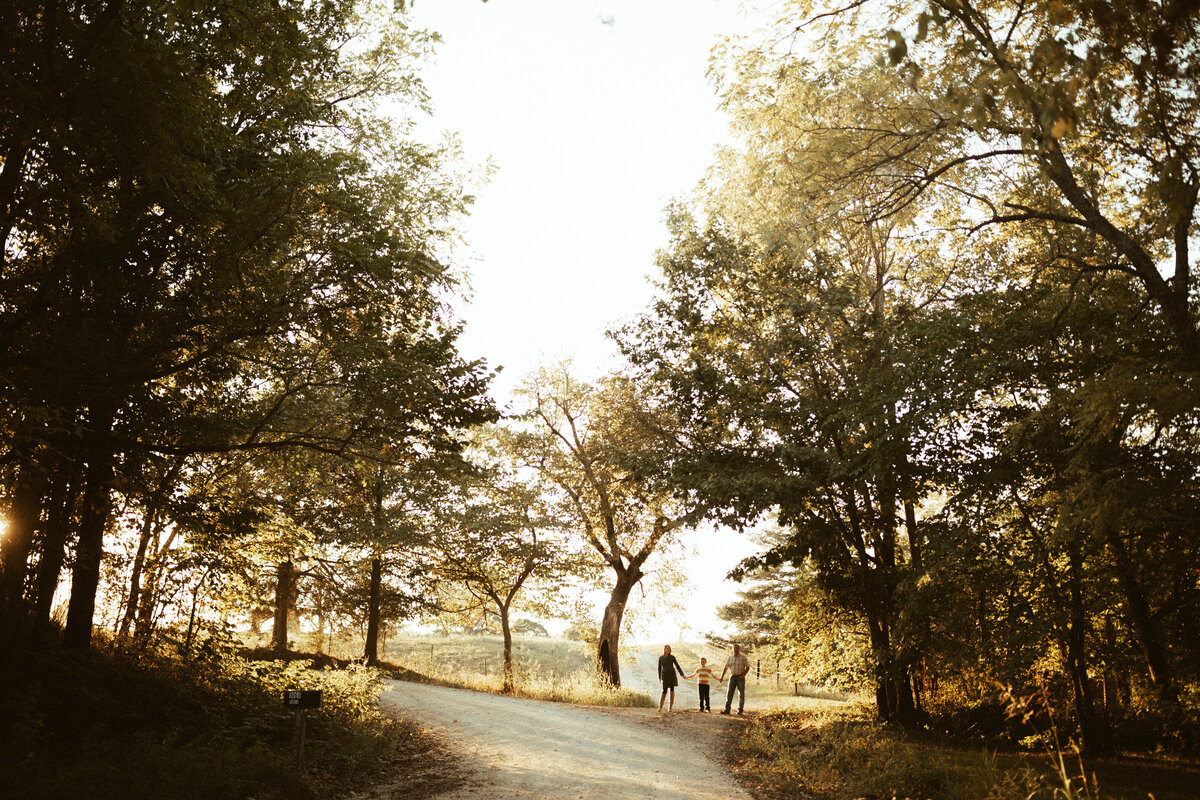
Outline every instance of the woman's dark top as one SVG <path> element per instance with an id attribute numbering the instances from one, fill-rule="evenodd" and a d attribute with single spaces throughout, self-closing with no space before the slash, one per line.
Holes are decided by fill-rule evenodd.
<path id="1" fill-rule="evenodd" d="M 685 675 L 674 654 L 668 655 L 663 654 L 658 661 L 658 672 L 659 678 L 662 682 L 664 690 L 675 687 L 679 684 L 676 675 L 676 669 L 679 675 Z"/>

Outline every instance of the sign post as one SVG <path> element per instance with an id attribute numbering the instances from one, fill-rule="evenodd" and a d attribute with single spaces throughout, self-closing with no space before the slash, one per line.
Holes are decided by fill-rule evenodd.
<path id="1" fill-rule="evenodd" d="M 283 699 L 285 707 L 296 709 L 296 721 L 298 733 L 298 746 L 297 765 L 299 770 L 303 770 L 306 729 L 306 717 L 308 709 L 320 708 L 322 692 L 318 690 L 293 690 L 284 690 Z"/>

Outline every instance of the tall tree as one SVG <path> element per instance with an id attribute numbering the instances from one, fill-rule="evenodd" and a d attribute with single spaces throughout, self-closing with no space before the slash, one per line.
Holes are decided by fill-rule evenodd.
<path id="1" fill-rule="evenodd" d="M 614 686 L 620 686 L 619 649 L 622 623 L 631 591 L 647 575 L 647 563 L 676 532 L 695 523 L 702 515 L 697 505 L 657 484 L 651 477 L 666 466 L 672 427 L 637 395 L 632 383 L 615 375 L 593 386 L 573 378 L 567 364 L 534 373 L 522 392 L 528 403 L 532 428 L 518 435 L 514 445 L 527 464 L 536 469 L 564 494 L 572 519 L 586 543 L 613 575 L 613 586 L 601 620 L 596 656 L 598 672 Z"/>
<path id="2" fill-rule="evenodd" d="M 889 124 L 838 128 L 829 134 L 858 141 L 842 162 L 829 164 L 829 174 L 885 176 L 889 183 L 863 210 L 863 219 L 883 219 L 920 200 L 927 193 L 955 193 L 960 211 L 942 222 L 971 230 L 997 226 L 1016 235 L 1025 230 L 1052 229 L 1063 244 L 1048 263 L 1057 279 L 1066 282 L 1080 274 L 1121 272 L 1132 277 L 1143 302 L 1152 303 L 1171 332 L 1172 347 L 1158 359 L 1177 359 L 1191 374 L 1200 369 L 1200 335 L 1194 299 L 1200 289 L 1191 251 L 1200 182 L 1198 63 L 1194 43 L 1200 30 L 1200 11 L 1192 2 L 1105 2 L 1098 0 L 1028 3 L 1021 0 L 929 0 L 923 4 L 899 5 L 867 0 L 846 4 L 797 0 L 783 16 L 792 35 L 802 35 L 814 60 L 823 66 L 861 61 L 861 52 L 884 51 L 909 90 L 887 97 Z M 780 61 L 756 46 L 733 57 L 758 75 L 767 75 Z M 755 84 L 742 80 L 738 92 Z"/>
<path id="3" fill-rule="evenodd" d="M 427 50 L 431 37 L 411 31 L 381 6 L 347 0 L 293 8 L 246 0 L 230 5 L 95 3 L 6 5 L 0 27 L 6 76 L 0 99 L 0 230 L 3 234 L 0 268 L 4 442 L 13 462 L 6 472 L 17 527 L 2 556 L 4 618 L 23 616 L 32 542 L 52 547 L 41 561 L 51 565 L 70 536 L 33 534 L 40 520 L 68 520 L 76 537 L 67 642 L 87 647 L 113 487 L 150 452 L 173 454 L 302 446 L 341 453 L 379 432 L 370 406 L 351 404 L 367 397 L 409 409 L 410 426 L 437 425 L 462 415 L 464 398 L 482 392 L 482 367 L 460 362 L 453 348 L 458 330 L 440 300 L 453 281 L 431 253 L 466 200 L 442 169 L 442 153 L 405 140 L 410 113 L 426 100 L 412 66 Z M 60 476 L 78 473 L 74 515 L 59 515 Z"/>
<path id="4" fill-rule="evenodd" d="M 494 462 L 460 486 L 459 499 L 437 516 L 437 531 L 426 549 L 431 567 L 441 581 L 464 587 L 478 605 L 490 607 L 499 621 L 503 642 L 503 692 L 515 690 L 512 614 L 516 607 L 537 607 L 529 598 L 536 583 L 544 591 L 575 570 L 575 558 L 568 552 L 559 523 L 539 486 L 521 481 L 516 474 Z"/>

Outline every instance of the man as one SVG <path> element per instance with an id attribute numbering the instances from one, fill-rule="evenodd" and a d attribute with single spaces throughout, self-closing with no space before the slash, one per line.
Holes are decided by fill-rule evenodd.
<path id="1" fill-rule="evenodd" d="M 733 647 L 733 654 L 727 660 L 720 679 L 723 682 L 727 673 L 731 673 L 725 709 L 721 713 L 727 715 L 731 713 L 731 707 L 735 689 L 739 692 L 739 715 L 743 714 L 745 699 L 745 678 L 750 668 L 750 664 L 748 658 L 740 653 L 740 648 L 736 643 Z"/>

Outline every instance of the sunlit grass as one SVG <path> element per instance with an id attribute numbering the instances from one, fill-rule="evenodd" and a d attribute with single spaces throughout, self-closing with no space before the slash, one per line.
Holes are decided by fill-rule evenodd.
<path id="1" fill-rule="evenodd" d="M 543 674 L 528 676 L 517 674 L 514 683 L 513 696 L 531 699 L 596 706 L 655 708 L 656 702 L 647 694 L 625 688 L 616 688 L 602 683 L 594 670 L 584 669 L 569 675 Z M 444 671 L 438 675 L 441 683 L 482 691 L 497 693 L 502 690 L 502 679 L 493 673 L 485 677 L 482 673 L 460 672 L 452 673 Z"/>
<path id="2" fill-rule="evenodd" d="M 168 650 L 124 649 L 100 643 L 85 657 L 48 647 L 43 650 L 0 651 L 0 677 L 6 690 L 0 698 L 0 797 L 27 800 L 70 798 L 137 800 L 141 798 L 299 800 L 345 795 L 389 774 L 400 756 L 420 755 L 437 746 L 414 725 L 380 713 L 376 702 L 383 685 L 377 671 L 359 666 L 338 670 L 310 670 L 303 662 L 243 661 L 226 648 L 203 648 L 184 657 Z M 304 769 L 297 764 L 296 714 L 281 703 L 284 688 L 321 689 L 322 707 L 308 714 Z"/>
<path id="3" fill-rule="evenodd" d="M 627 688 L 614 688 L 601 682 L 594 668 L 592 650 L 586 643 L 542 637 L 523 637 L 514 641 L 514 696 L 542 700 L 598 706 L 629 707 L 654 707 L 657 703 L 648 694 Z M 392 640 L 385 648 L 385 657 L 390 661 L 427 677 L 435 683 L 489 692 L 501 692 L 503 685 L 502 641 L 499 636 L 461 636 L 415 637 Z"/>
<path id="4" fill-rule="evenodd" d="M 837 705 L 812 701 L 791 709 L 766 713 L 750 727 L 740 742 L 746 757 L 746 774 L 770 797 L 791 797 L 796 790 L 830 798 L 888 797 L 939 798 L 946 800 L 1001 800 L 1001 796 L 991 795 L 990 782 L 982 770 L 971 770 L 960 763 L 957 756 L 908 740 L 872 721 L 870 709 L 861 705 Z M 980 766 L 985 766 L 981 755 L 976 756 Z"/>
<path id="5" fill-rule="evenodd" d="M 857 798 L 908 798 L 928 800 L 1142 800 L 1152 796 L 1148 788 L 1140 787 L 1131 767 L 1120 763 L 1090 765 L 1086 771 L 1067 745 L 1049 752 L 997 754 L 984 748 L 959 748 L 932 734 L 913 733 L 877 722 L 869 704 L 836 704 L 813 700 L 799 701 L 793 708 L 768 712 L 755 719 L 740 739 L 741 761 L 738 771 L 768 800 L 814 796 L 829 800 L 853 800 Z M 1184 770 L 1173 780 L 1161 780 L 1153 796 L 1159 799 L 1193 797 Z"/>

